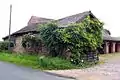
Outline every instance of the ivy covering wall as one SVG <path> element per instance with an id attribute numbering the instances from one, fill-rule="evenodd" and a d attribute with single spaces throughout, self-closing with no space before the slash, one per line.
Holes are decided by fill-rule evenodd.
<path id="1" fill-rule="evenodd" d="M 77 64 L 81 63 L 81 60 L 83 63 L 83 56 L 85 55 L 89 55 L 89 53 L 93 52 L 93 54 L 96 53 L 97 48 L 101 47 L 102 41 L 103 43 L 102 35 L 103 23 L 99 22 L 97 19 L 93 19 L 93 17 L 91 20 L 90 16 L 87 16 L 84 20 L 79 23 L 76 23 L 68 25 L 68 27 L 64 27 L 64 26 L 60 28 L 57 24 L 52 22 L 52 23 L 45 24 L 41 25 L 39 25 L 40 30 L 39 30 L 40 32 L 39 37 L 40 35 L 41 42 L 43 42 L 46 46 L 48 49 L 50 55 L 55 57 L 56 56 L 63 57 L 63 58 L 67 57 L 65 55 L 69 53 L 70 53 L 69 58 L 72 63 Z M 23 39 L 24 40 L 23 43 L 27 40 Z M 29 40 L 28 38 L 28 40 L 27 43 Z M 34 41 L 33 42 L 34 44 Z"/>
<path id="2" fill-rule="evenodd" d="M 102 41 L 103 43 L 102 31 L 103 27 L 103 23 L 100 22 L 96 19 L 92 19 L 88 16 L 89 17 L 86 17 L 83 21 L 79 23 L 71 24 L 66 28 L 57 30 L 61 35 L 61 37 L 64 42 L 64 43 L 68 44 L 68 50 L 69 48 L 72 54 L 71 57 L 71 61 L 76 64 L 78 64 L 82 61 L 83 63 L 83 59 L 81 59 L 85 57 L 83 56 L 86 56 L 90 54 L 91 54 L 92 51 L 93 54 L 97 54 L 97 48 L 101 47 Z"/>
<path id="3" fill-rule="evenodd" d="M 37 34 L 27 33 L 29 34 L 24 35 L 22 39 L 22 46 L 27 50 L 25 51 L 32 53 L 30 52 L 37 53 L 38 53 L 42 45 L 42 44 L 41 40 Z"/>

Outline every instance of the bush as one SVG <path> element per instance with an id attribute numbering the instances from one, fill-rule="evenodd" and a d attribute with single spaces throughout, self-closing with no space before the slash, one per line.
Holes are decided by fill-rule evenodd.
<path id="1" fill-rule="evenodd" d="M 0 50 L 8 50 L 8 44 L 10 43 L 6 42 L 0 42 Z"/>
<path id="2" fill-rule="evenodd" d="M 0 42 L 0 51 L 8 50 L 9 42 L 7 41 L 4 41 Z M 10 47 L 13 47 L 14 45 L 12 41 L 10 44 Z"/>
<path id="3" fill-rule="evenodd" d="M 37 34 L 33 34 L 29 33 L 25 35 L 22 37 L 22 45 L 25 49 L 27 52 L 31 54 L 32 53 L 37 53 L 38 54 L 41 49 L 40 48 L 42 47 L 42 43 L 40 38 L 39 38 Z"/>
<path id="4" fill-rule="evenodd" d="M 66 69 L 77 68 L 72 64 L 71 63 L 71 62 L 67 60 L 57 57 L 45 57 L 43 56 L 39 58 L 39 65 L 44 68 L 47 69 L 51 69 L 49 70 L 53 69 L 57 70 L 58 69 Z"/>

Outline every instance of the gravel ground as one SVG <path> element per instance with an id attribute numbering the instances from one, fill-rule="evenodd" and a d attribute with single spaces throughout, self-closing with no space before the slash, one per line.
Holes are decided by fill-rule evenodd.
<path id="1" fill-rule="evenodd" d="M 85 69 L 79 69 L 65 70 L 56 70 L 58 71 L 54 70 L 50 71 L 49 72 L 58 74 L 64 76 L 73 77 L 77 79 L 78 80 L 120 80 L 120 58 L 116 58 L 118 59 L 113 59 L 108 61 L 104 64 L 98 65 L 94 67 Z"/>

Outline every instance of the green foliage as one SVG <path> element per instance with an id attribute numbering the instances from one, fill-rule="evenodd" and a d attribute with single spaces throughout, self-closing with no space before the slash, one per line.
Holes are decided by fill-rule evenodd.
<path id="1" fill-rule="evenodd" d="M 2 52 L 0 52 L 0 60 L 10 62 L 15 64 L 20 65 L 31 67 L 37 69 L 45 70 L 49 70 L 53 69 L 51 70 L 58 69 L 67 69 L 78 68 L 78 67 L 72 64 L 68 61 L 57 57 L 56 58 L 54 57 L 47 57 L 43 56 L 45 57 L 39 56 L 29 55 L 25 55 L 25 53 L 21 54 L 17 54 L 13 53 L 15 54 L 10 54 Z"/>
<path id="2" fill-rule="evenodd" d="M 1 41 L 0 44 L 0 51 L 8 50 L 8 48 L 9 42 L 7 41 Z M 14 47 L 14 45 L 11 41 L 10 46 L 10 47 Z"/>
<path id="3" fill-rule="evenodd" d="M 35 34 L 27 33 L 29 34 L 24 35 L 22 39 L 22 45 L 25 49 L 27 46 L 32 47 L 39 46 L 41 43 L 41 41 L 39 37 Z"/>
<path id="4" fill-rule="evenodd" d="M 57 24 L 53 23 L 45 24 L 40 26 L 40 34 L 41 38 L 44 43 L 49 49 L 50 53 L 54 53 L 56 57 L 57 56 L 59 55 L 63 57 L 64 56 L 60 54 L 67 54 L 64 52 L 69 51 L 71 52 L 71 57 L 70 55 L 71 61 L 72 63 L 76 64 L 80 64 L 81 62 L 84 58 L 83 56 L 89 55 L 89 53 L 93 52 L 93 54 L 94 54 L 98 53 L 96 52 L 97 48 L 101 47 L 102 41 L 103 41 L 102 36 L 103 23 L 100 22 L 96 19 L 90 18 L 90 16 L 87 16 L 82 22 L 78 23 L 76 23 L 68 25 L 68 27 L 64 28 L 58 28 Z"/>
<path id="5" fill-rule="evenodd" d="M 51 69 L 49 70 L 53 69 L 57 70 L 58 69 L 65 69 L 78 68 L 76 67 L 72 64 L 71 65 L 70 61 L 63 59 L 62 59 L 58 57 L 40 57 L 39 60 L 39 64 L 43 67 L 47 69 Z"/>
<path id="6" fill-rule="evenodd" d="M 47 47 L 49 51 L 49 53 L 53 56 L 58 56 L 62 55 L 63 52 L 66 46 L 62 40 L 59 33 L 57 31 L 58 27 L 57 24 L 53 23 L 49 23 L 47 24 L 39 25 L 40 29 L 40 36 L 42 40 L 42 41 Z"/>
<path id="7" fill-rule="evenodd" d="M 82 63 L 81 62 L 82 58 L 84 58 L 81 56 L 88 55 L 89 55 L 90 52 L 92 52 L 96 54 L 96 52 L 94 52 L 98 49 L 97 48 L 101 46 L 103 40 L 102 37 L 102 32 L 101 32 L 103 28 L 103 24 L 97 20 L 95 19 L 91 19 L 88 15 L 88 17 L 84 19 L 81 23 L 72 24 L 68 26 L 68 27 L 64 29 L 58 30 L 59 34 L 60 32 L 62 36 L 62 41 L 63 39 L 64 43 L 70 44 L 68 46 L 70 50 L 72 53 L 71 57 L 71 61 L 76 64 Z"/>
<path id="8" fill-rule="evenodd" d="M 34 52 L 38 53 L 39 46 L 40 48 L 42 45 L 41 39 L 39 38 L 37 34 L 33 34 L 29 33 L 29 34 L 24 35 L 22 39 L 22 46 L 27 49 L 27 48 L 32 49 L 34 49 Z"/>
<path id="9" fill-rule="evenodd" d="M 30 66 L 30 67 L 34 67 L 39 64 L 38 63 L 38 61 L 37 63 L 38 57 L 31 55 L 33 56 L 29 55 L 15 54 L 9 54 L 5 52 L 0 52 L 0 60 L 9 62 L 14 63 L 19 65 Z"/>

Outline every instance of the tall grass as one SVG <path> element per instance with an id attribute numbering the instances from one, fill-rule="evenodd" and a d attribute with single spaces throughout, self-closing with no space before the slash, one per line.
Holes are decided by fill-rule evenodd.
<path id="1" fill-rule="evenodd" d="M 40 56 L 30 55 L 16 54 L 9 54 L 5 52 L 0 52 L 0 60 L 8 62 L 14 63 L 18 65 L 28 66 L 33 68 L 40 69 L 45 70 L 43 69 L 49 70 L 54 69 L 52 70 L 63 69 L 67 69 L 78 68 L 76 66 L 70 63 L 70 61 L 62 59 L 63 58 L 54 57 L 50 57 Z"/>

